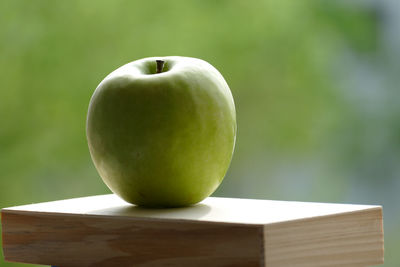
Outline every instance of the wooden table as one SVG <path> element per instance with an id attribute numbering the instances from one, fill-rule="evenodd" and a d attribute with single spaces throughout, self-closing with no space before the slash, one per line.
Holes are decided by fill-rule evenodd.
<path id="1" fill-rule="evenodd" d="M 198 204 L 190 207 L 170 209 L 146 209 L 128 204 L 114 195 L 95 196 L 28 205 L 2 209 L 3 248 L 5 259 L 11 261 L 68 267 L 73 266 L 321 266 L 363 266 L 383 264 L 383 229 L 382 206 L 314 203 L 210 197 Z"/>

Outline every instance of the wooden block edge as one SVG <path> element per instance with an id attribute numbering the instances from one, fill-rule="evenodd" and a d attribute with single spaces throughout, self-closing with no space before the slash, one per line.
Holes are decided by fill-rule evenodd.
<path id="1" fill-rule="evenodd" d="M 359 211 L 354 211 L 346 212 L 338 214 L 334 214 L 314 217 L 282 222 L 273 223 L 264 226 L 265 252 L 265 257 L 268 259 L 269 254 L 268 249 L 268 232 L 272 229 L 277 229 L 285 227 L 289 227 L 292 225 L 300 224 L 304 222 L 312 223 L 313 222 L 328 220 L 332 219 L 335 217 L 341 217 L 345 218 L 349 216 L 364 215 L 364 216 L 369 215 L 374 216 L 377 224 L 377 232 L 379 236 L 378 243 L 380 244 L 379 249 L 374 250 L 379 256 L 374 260 L 366 263 L 368 266 L 373 265 L 379 265 L 384 263 L 384 243 L 383 214 L 383 210 L 382 206 L 371 207 L 371 208 Z M 299 264 L 299 266 L 317 266 L 319 265 L 309 265 L 311 264 L 303 265 Z M 269 264 L 267 260 L 268 266 L 281 266 L 279 265 Z M 293 261 L 289 266 L 297 266 Z M 349 265 L 342 265 L 344 266 L 355 266 L 349 263 Z M 343 266 L 336 263 L 335 266 Z M 373 219 L 370 220 L 374 221 Z"/>

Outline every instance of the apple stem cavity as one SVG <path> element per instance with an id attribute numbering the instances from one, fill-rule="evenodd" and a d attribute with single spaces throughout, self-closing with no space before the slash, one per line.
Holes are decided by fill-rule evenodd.
<path id="1" fill-rule="evenodd" d="M 157 73 L 161 73 L 163 71 L 164 63 L 166 63 L 162 60 L 156 60 L 157 65 L 156 72 Z"/>

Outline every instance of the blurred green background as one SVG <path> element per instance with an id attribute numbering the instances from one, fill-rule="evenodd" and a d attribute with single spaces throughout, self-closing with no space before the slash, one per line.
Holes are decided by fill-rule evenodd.
<path id="1" fill-rule="evenodd" d="M 98 194 L 110 193 L 92 165 L 85 138 L 85 122 L 89 99 L 99 82 L 111 71 L 128 62 L 148 56 L 179 55 L 202 58 L 220 70 L 230 86 L 236 102 L 238 122 L 237 144 L 230 170 L 215 196 L 384 205 L 385 239 L 385 266 L 400 266 L 400 118 L 400 1 L 210 1 L 66 1 L 0 0 L 0 207 Z M 26 266 L 6 262 L 0 254 L 0 266 Z"/>

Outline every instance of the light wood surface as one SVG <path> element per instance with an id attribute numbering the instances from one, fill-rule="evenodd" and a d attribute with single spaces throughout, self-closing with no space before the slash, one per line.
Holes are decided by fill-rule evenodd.
<path id="1" fill-rule="evenodd" d="M 369 266 L 383 263 L 383 227 L 382 208 L 377 206 L 279 201 L 211 197 L 196 205 L 190 207 L 170 209 L 146 209 L 128 204 L 114 195 L 103 195 L 20 206 L 2 209 L 3 249 L 6 260 L 30 263 L 53 265 L 64 267 L 73 266 Z"/>

